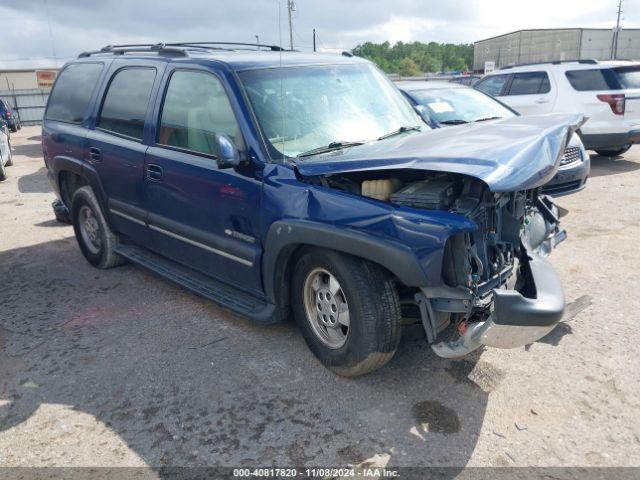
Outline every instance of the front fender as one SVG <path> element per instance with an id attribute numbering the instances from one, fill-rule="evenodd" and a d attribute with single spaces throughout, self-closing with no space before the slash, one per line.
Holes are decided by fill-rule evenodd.
<path id="1" fill-rule="evenodd" d="M 282 261 L 282 254 L 293 246 L 308 245 L 331 249 L 363 258 L 380 265 L 389 271 L 406 286 L 419 287 L 440 283 L 443 246 L 448 237 L 437 240 L 437 245 L 422 245 L 426 250 L 413 248 L 400 240 L 377 236 L 368 232 L 342 226 L 338 226 L 306 220 L 294 219 L 287 219 L 274 222 L 269 229 L 266 238 L 262 263 L 265 292 L 269 298 L 275 301 L 278 272 L 282 273 L 278 263 Z"/>

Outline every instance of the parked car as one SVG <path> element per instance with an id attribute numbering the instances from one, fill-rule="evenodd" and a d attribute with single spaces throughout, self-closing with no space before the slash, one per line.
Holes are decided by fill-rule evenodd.
<path id="1" fill-rule="evenodd" d="M 446 82 L 406 81 L 395 83 L 413 106 L 421 106 L 419 111 L 424 120 L 433 128 L 464 125 L 488 121 L 495 122 L 505 118 L 511 118 L 519 114 L 516 111 L 480 91 L 460 85 Z M 578 135 L 574 133 L 560 161 L 556 175 L 542 189 L 543 193 L 558 196 L 574 193 L 584 188 L 590 171 L 590 159 Z"/>
<path id="2" fill-rule="evenodd" d="M 462 76 L 457 76 L 449 80 L 449 82 L 468 86 L 472 86 L 479 81 L 482 77 L 481 75 L 460 75 Z"/>
<path id="3" fill-rule="evenodd" d="M 7 124 L 9 128 L 12 132 L 16 132 L 17 130 L 21 129 L 21 123 L 18 115 L 15 109 L 11 105 L 11 104 L 4 99 L 0 99 L 0 116 Z"/>
<path id="4" fill-rule="evenodd" d="M 604 156 L 622 155 L 635 143 L 640 142 L 640 63 L 625 61 L 611 61 L 579 60 L 505 67 L 489 74 L 476 84 L 475 88 L 496 97 L 523 115 L 552 112 L 583 113 L 588 119 L 581 129 L 581 137 L 585 147 Z"/>
<path id="5" fill-rule="evenodd" d="M 5 180 L 7 176 L 6 171 L 6 167 L 13 165 L 12 154 L 9 137 L 7 130 L 6 123 L 0 120 L 0 181 Z"/>
<path id="6" fill-rule="evenodd" d="M 43 157 L 55 192 L 70 210 L 77 242 L 88 262 L 99 268 L 115 267 L 127 258 L 229 309 L 266 324 L 293 315 L 311 351 L 332 371 L 345 376 L 362 375 L 387 363 L 399 345 L 401 318 L 422 322 L 429 344 L 442 357 L 460 357 L 483 345 L 510 348 L 531 343 L 552 330 L 563 315 L 564 301 L 560 279 L 545 257 L 564 237 L 553 201 L 538 188 L 555 175 L 557 159 L 584 118 L 578 115 L 515 117 L 496 123 L 479 124 L 463 138 L 456 129 L 430 130 L 386 76 L 369 61 L 349 55 L 309 54 L 265 46 L 255 51 L 233 50 L 231 45 L 214 43 L 108 47 L 81 55 L 62 69 L 51 92 L 43 122 Z"/>

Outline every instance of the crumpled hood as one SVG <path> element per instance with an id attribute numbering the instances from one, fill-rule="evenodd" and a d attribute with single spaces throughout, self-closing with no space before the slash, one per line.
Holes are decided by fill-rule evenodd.
<path id="1" fill-rule="evenodd" d="M 577 114 L 547 114 L 543 115 L 522 116 L 416 133 L 401 134 L 395 137 L 327 154 L 297 159 L 296 166 L 302 176 L 328 175 L 347 172 L 407 169 L 457 173 L 475 177 L 483 181 L 495 192 L 526 190 L 543 185 L 554 176 L 558 168 L 560 158 L 571 136 L 584 122 L 584 116 Z"/>

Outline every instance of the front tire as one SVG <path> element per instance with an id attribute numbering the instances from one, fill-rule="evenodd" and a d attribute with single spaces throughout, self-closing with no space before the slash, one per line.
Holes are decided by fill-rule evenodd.
<path id="1" fill-rule="evenodd" d="M 117 244 L 117 238 L 108 225 L 97 200 L 90 186 L 84 186 L 74 192 L 72 203 L 72 221 L 76 238 L 82 252 L 86 259 L 95 267 L 105 269 L 119 265 L 125 261 L 115 252 L 115 248 Z"/>
<path id="2" fill-rule="evenodd" d="M 300 257 L 296 264 L 292 282 L 292 307 L 296 321 L 307 344 L 316 357 L 328 368 L 339 375 L 350 377 L 366 374 L 381 367 L 393 357 L 400 341 L 400 302 L 393 282 L 387 273 L 378 266 L 363 259 L 327 250 L 311 250 Z"/>
<path id="3" fill-rule="evenodd" d="M 606 157 L 616 157 L 621 155 L 625 153 L 630 149 L 632 145 L 630 144 L 616 149 L 596 150 L 595 150 L 598 155 Z"/>
<path id="4" fill-rule="evenodd" d="M 3 163 L 2 158 L 0 158 L 0 181 L 4 181 L 7 177 L 5 167 Z"/>

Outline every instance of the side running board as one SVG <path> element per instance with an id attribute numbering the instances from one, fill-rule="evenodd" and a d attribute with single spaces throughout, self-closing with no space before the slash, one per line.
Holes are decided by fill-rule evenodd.
<path id="1" fill-rule="evenodd" d="M 276 306 L 198 272 L 138 246 L 126 244 L 119 244 L 115 250 L 121 256 L 152 271 L 157 274 L 168 279 L 197 294 L 206 298 L 227 309 L 261 323 L 273 323 L 279 320 Z"/>

